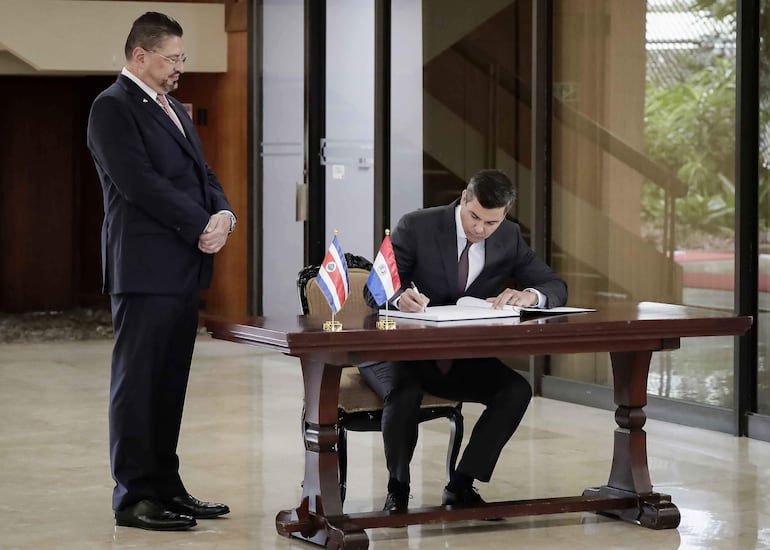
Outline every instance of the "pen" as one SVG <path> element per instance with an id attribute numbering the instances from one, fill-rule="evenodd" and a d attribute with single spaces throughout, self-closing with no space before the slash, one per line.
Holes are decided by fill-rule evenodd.
<path id="1" fill-rule="evenodd" d="M 416 293 L 421 294 L 414 281 L 411 281 L 410 285 L 411 287 Z M 425 311 L 425 307 L 423 305 L 423 312 Z"/>

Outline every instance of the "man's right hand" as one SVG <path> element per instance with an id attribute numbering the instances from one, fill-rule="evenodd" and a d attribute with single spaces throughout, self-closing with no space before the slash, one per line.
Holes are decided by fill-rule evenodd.
<path id="1" fill-rule="evenodd" d="M 405 312 L 422 312 L 431 300 L 428 297 L 420 293 L 412 288 L 408 288 L 399 298 L 398 309 Z"/>

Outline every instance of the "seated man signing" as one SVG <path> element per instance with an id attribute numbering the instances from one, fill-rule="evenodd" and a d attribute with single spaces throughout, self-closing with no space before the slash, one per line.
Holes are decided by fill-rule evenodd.
<path id="1" fill-rule="evenodd" d="M 567 286 L 563 279 L 535 255 L 523 240 L 519 226 L 505 217 L 516 197 L 515 186 L 502 171 L 483 170 L 473 176 L 459 199 L 449 205 L 419 210 L 403 215 L 391 237 L 403 291 L 392 300 L 393 305 L 402 311 L 417 312 L 426 306 L 454 304 L 463 294 L 486 299 L 498 307 L 508 304 L 521 306 L 556 307 L 567 303 Z M 410 463 L 417 442 L 419 409 L 424 391 L 451 400 L 480 403 L 487 406 L 475 426 L 455 473 L 443 491 L 442 505 L 471 506 L 485 502 L 473 486 L 474 480 L 489 481 L 502 449 L 521 421 L 532 395 L 530 386 L 524 378 L 495 358 L 381 362 L 358 367 L 367 384 L 385 401 L 381 427 L 389 477 L 385 511 L 403 511 L 407 509 L 410 489 Z M 505 287 L 512 278 L 523 290 Z"/>

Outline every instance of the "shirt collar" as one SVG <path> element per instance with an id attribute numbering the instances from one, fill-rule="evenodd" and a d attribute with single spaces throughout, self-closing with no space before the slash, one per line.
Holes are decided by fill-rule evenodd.
<path id="1" fill-rule="evenodd" d="M 145 83 L 137 76 L 124 67 L 120 73 L 125 76 L 131 80 L 145 92 L 152 100 L 157 102 L 158 93 Z"/>
<path id="2" fill-rule="evenodd" d="M 467 239 L 463 229 L 462 222 L 460 214 L 461 210 L 461 203 L 459 203 L 455 208 L 454 217 L 455 215 L 456 236 L 458 251 L 458 256 L 465 247 Z M 476 248 L 483 251 L 485 248 L 485 239 L 473 244 L 469 250 Z"/>

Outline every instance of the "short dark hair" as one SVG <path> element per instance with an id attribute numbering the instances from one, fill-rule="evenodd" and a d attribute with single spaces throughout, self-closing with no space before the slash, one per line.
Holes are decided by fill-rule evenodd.
<path id="1" fill-rule="evenodd" d="M 153 50 L 162 42 L 170 36 L 183 37 L 183 30 L 180 24 L 172 18 L 162 13 L 156 12 L 146 12 L 134 21 L 126 41 L 125 48 L 125 55 L 127 60 L 131 58 L 133 51 L 137 46 L 149 51 Z"/>
<path id="2" fill-rule="evenodd" d="M 470 201 L 475 198 L 484 209 L 506 208 L 507 211 L 513 204 L 516 199 L 517 193 L 516 187 L 506 174 L 500 170 L 492 169 L 482 170 L 471 177 L 466 188 L 466 201 Z"/>

